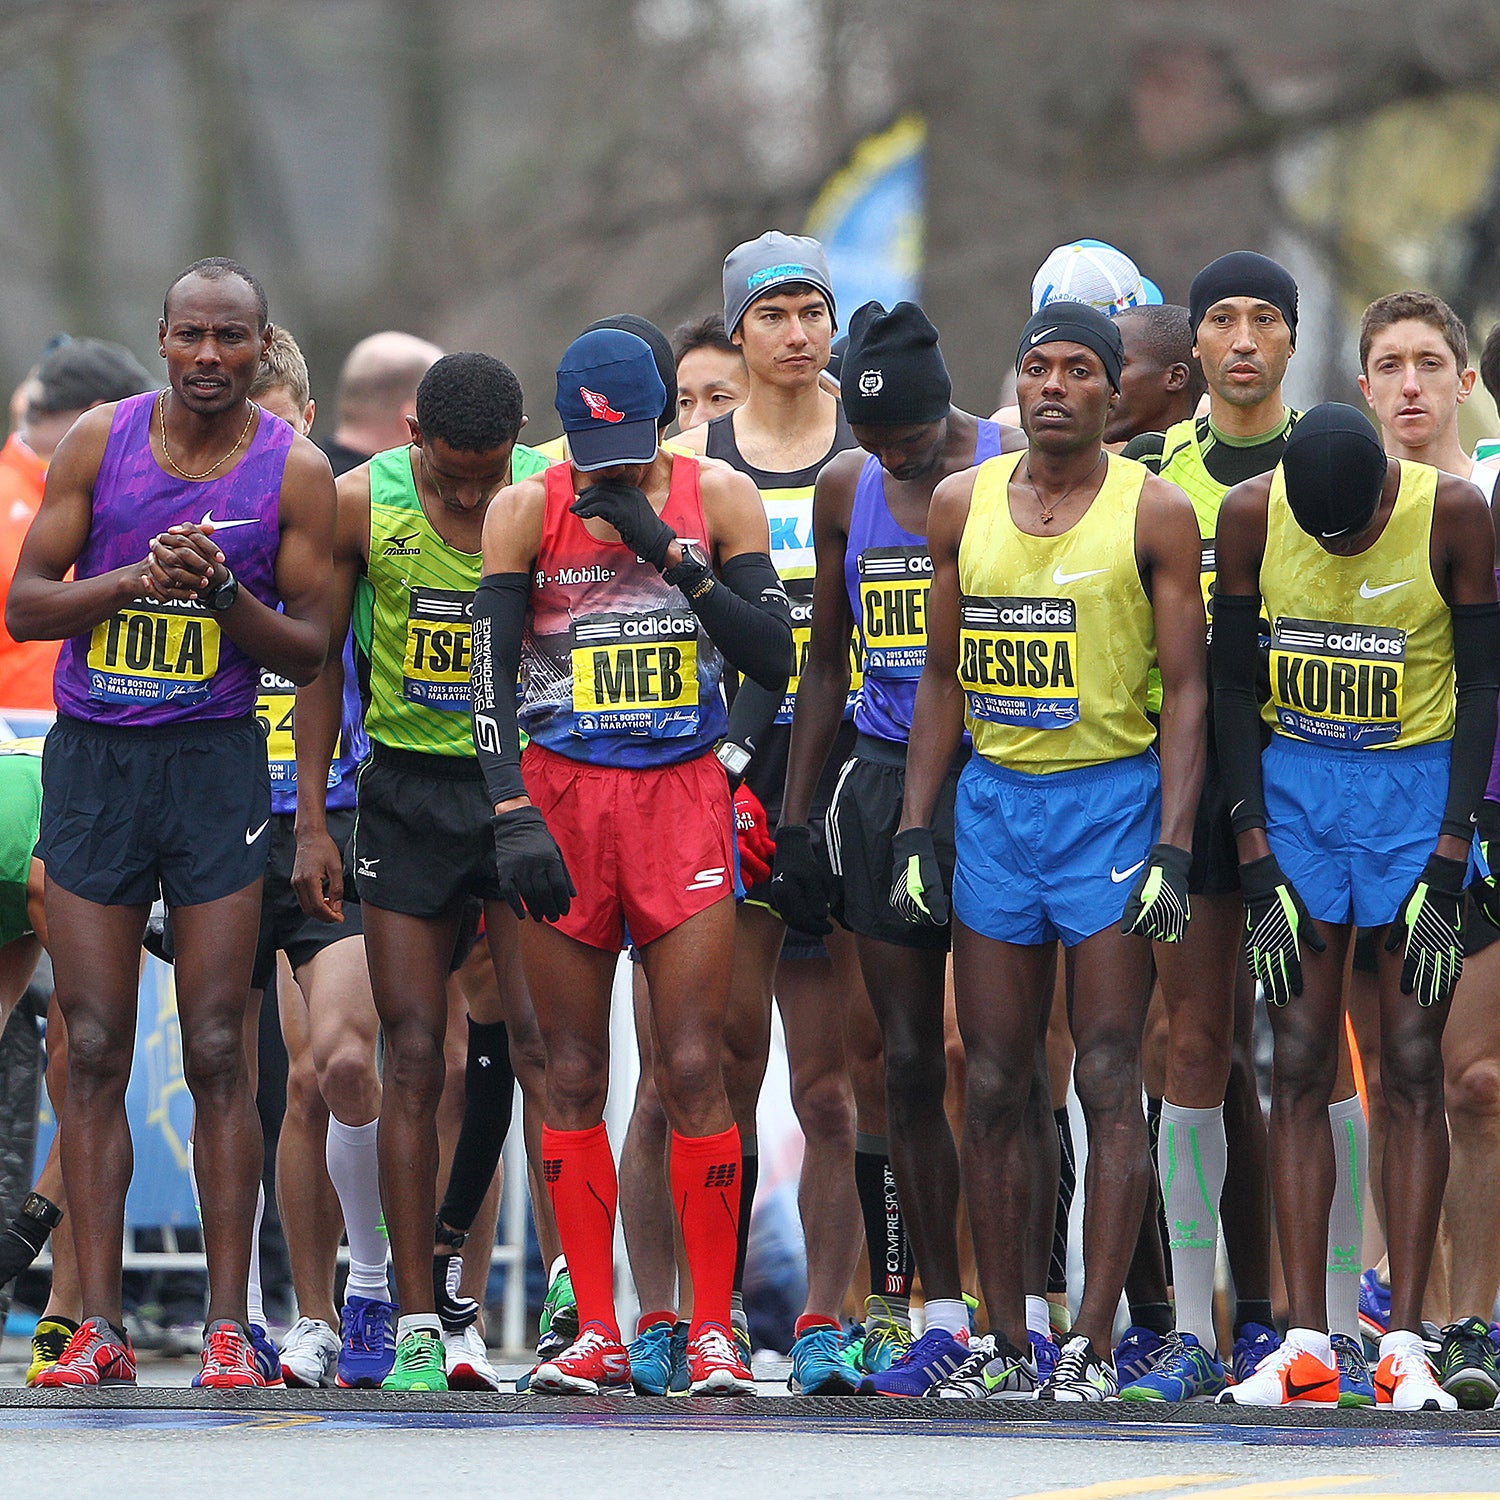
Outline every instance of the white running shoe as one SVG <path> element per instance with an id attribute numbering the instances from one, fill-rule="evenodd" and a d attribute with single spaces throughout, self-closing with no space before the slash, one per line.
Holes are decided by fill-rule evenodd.
<path id="1" fill-rule="evenodd" d="M 479 1391 L 498 1391 L 502 1380 L 489 1360 L 485 1342 L 475 1326 L 471 1325 L 457 1332 L 444 1331 L 442 1335 L 445 1353 L 445 1366 L 450 1390 Z"/>
<path id="2" fill-rule="evenodd" d="M 340 1346 L 339 1336 L 326 1322 L 301 1316 L 288 1332 L 281 1344 L 280 1353 L 281 1374 L 287 1387 L 321 1389 L 334 1386 Z"/>
<path id="3" fill-rule="evenodd" d="M 1386 1333 L 1380 1340 L 1380 1358 L 1373 1377 L 1378 1406 L 1385 1406 L 1394 1411 L 1449 1411 L 1458 1409 L 1457 1399 L 1439 1385 L 1421 1336 L 1414 1333 L 1399 1330 Z"/>
<path id="4" fill-rule="evenodd" d="M 1316 1330 L 1292 1328 L 1280 1346 L 1263 1357 L 1246 1379 L 1225 1389 L 1217 1398 L 1219 1404 L 1261 1407 L 1318 1406 L 1337 1409 L 1340 1385 L 1337 1363 L 1327 1334 Z"/>

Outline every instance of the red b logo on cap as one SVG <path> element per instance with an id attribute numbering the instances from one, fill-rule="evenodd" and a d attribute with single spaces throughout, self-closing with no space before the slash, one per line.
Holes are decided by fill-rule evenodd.
<path id="1" fill-rule="evenodd" d="M 624 414 L 612 408 L 606 396 L 580 386 L 579 390 L 580 396 L 595 419 L 616 423 L 624 420 Z"/>

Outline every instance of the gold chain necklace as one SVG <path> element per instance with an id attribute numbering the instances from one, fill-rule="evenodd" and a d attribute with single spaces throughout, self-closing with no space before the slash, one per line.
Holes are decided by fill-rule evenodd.
<path id="1" fill-rule="evenodd" d="M 1028 456 L 1026 474 L 1026 479 L 1032 489 L 1040 510 L 1040 520 L 1042 524 L 1050 524 L 1054 518 L 1055 511 L 1078 487 L 1092 476 L 1106 456 L 1105 452 L 1101 450 L 1099 458 L 1087 473 L 1068 487 L 1058 499 L 1049 506 L 1043 502 L 1032 475 Z"/>
<path id="2" fill-rule="evenodd" d="M 245 424 L 232 448 L 207 469 L 197 474 L 186 473 L 174 460 L 168 447 L 165 419 L 165 408 L 167 392 L 163 390 L 157 404 L 158 411 L 160 440 L 164 455 L 169 466 L 179 477 L 189 481 L 200 481 L 210 476 L 234 455 L 243 443 L 255 418 L 257 407 L 251 402 Z"/>

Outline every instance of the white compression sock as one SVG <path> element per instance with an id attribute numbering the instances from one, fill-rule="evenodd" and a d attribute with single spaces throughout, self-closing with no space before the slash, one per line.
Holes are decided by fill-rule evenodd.
<path id="1" fill-rule="evenodd" d="M 381 1209 L 377 1144 L 379 1119 L 360 1126 L 347 1126 L 330 1114 L 326 1145 L 327 1168 L 341 1205 L 350 1252 L 349 1271 L 345 1294 L 376 1300 L 390 1300 L 386 1266 L 388 1248 Z"/>
<path id="2" fill-rule="evenodd" d="M 266 1328 L 261 1280 L 260 1235 L 266 1202 L 264 1184 L 260 1183 L 257 1188 L 257 1199 L 252 1231 L 247 1289 L 247 1322 Z M 201 1225 L 202 1219 L 202 1203 L 196 1171 L 195 1142 L 190 1135 L 187 1144 L 188 1169 L 192 1194 Z"/>
<path id="3" fill-rule="evenodd" d="M 1212 1315 L 1217 1255 L 1219 1208 L 1226 1168 L 1227 1146 L 1222 1106 L 1194 1109 L 1163 1100 L 1157 1162 L 1168 1229 L 1178 1330 L 1194 1334 L 1205 1349 L 1216 1352 L 1217 1338 Z"/>
<path id="4" fill-rule="evenodd" d="M 1356 1095 L 1329 1105 L 1328 1112 L 1334 1140 L 1336 1175 L 1329 1220 L 1325 1286 L 1326 1305 L 1330 1331 L 1360 1337 L 1358 1305 L 1362 1266 L 1363 1204 L 1368 1168 L 1368 1129 L 1360 1098 Z"/>
<path id="5" fill-rule="evenodd" d="M 925 1305 L 925 1329 L 940 1328 L 955 1336 L 960 1331 L 967 1333 L 969 1325 L 967 1305 L 959 1299 L 929 1299 Z"/>
<path id="6" fill-rule="evenodd" d="M 1027 1331 L 1038 1335 L 1043 1338 L 1051 1338 L 1051 1322 L 1050 1305 L 1045 1297 L 1033 1294 L 1027 1294 L 1025 1299 Z"/>

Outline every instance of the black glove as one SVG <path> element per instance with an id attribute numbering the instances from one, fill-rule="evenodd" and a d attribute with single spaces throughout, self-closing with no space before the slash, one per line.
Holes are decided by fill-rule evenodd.
<path id="1" fill-rule="evenodd" d="M 931 829 L 927 827 L 916 827 L 897 833 L 892 843 L 893 875 L 890 905 L 901 918 L 912 925 L 942 927 L 949 923 L 949 902 L 944 889 Z"/>
<path id="2" fill-rule="evenodd" d="M 1124 934 L 1138 934 L 1157 942 L 1174 943 L 1181 941 L 1190 913 L 1188 878 L 1192 860 L 1191 852 L 1166 844 L 1157 844 L 1152 849 L 1124 910 L 1120 931 Z"/>
<path id="3" fill-rule="evenodd" d="M 0 1233 L 0 1289 L 4 1288 L 31 1265 L 45 1245 L 51 1231 L 62 1218 L 61 1209 L 39 1194 L 32 1193 L 24 1201 L 26 1205 Z"/>
<path id="4" fill-rule="evenodd" d="M 519 919 L 529 914 L 537 921 L 556 921 L 568 912 L 572 896 L 577 893 L 562 856 L 541 812 L 531 806 L 522 806 L 491 817 L 502 898 L 509 902 Z"/>
<path id="5" fill-rule="evenodd" d="M 618 533 L 623 543 L 659 571 L 663 569 L 670 544 L 676 539 L 676 533 L 653 509 L 644 492 L 635 486 L 615 480 L 604 480 L 594 484 L 581 493 L 570 508 L 580 518 L 598 518 L 612 526 Z"/>
<path id="6" fill-rule="evenodd" d="M 1461 918 L 1466 863 L 1433 854 L 1390 925 L 1385 947 L 1391 953 L 1405 944 L 1405 955 L 1400 982 L 1402 994 L 1416 994 L 1419 1004 L 1426 1007 L 1448 999 L 1463 969 Z"/>
<path id="7" fill-rule="evenodd" d="M 433 1252 L 433 1285 L 434 1305 L 445 1333 L 456 1333 L 476 1323 L 480 1309 L 477 1300 L 462 1295 L 458 1288 L 463 1268 L 461 1250 L 467 1239 L 467 1233 L 448 1229 L 439 1216 L 435 1228 L 435 1243 L 444 1246 L 443 1250 Z"/>
<path id="8" fill-rule="evenodd" d="M 808 825 L 782 825 L 777 829 L 769 893 L 772 906 L 790 928 L 822 937 L 833 930 L 827 914 L 832 894 L 832 874 L 812 839 L 812 832 Z"/>
<path id="9" fill-rule="evenodd" d="M 1299 938 L 1311 951 L 1322 953 L 1327 945 L 1317 932 L 1300 895 L 1281 870 L 1274 856 L 1269 855 L 1241 866 L 1240 873 L 1246 908 L 1247 955 L 1254 977 L 1262 984 L 1268 1003 L 1284 1006 L 1292 996 L 1303 993 L 1303 979 L 1299 948 Z"/>
<path id="10" fill-rule="evenodd" d="M 1490 870 L 1488 875 L 1477 876 L 1467 889 L 1482 916 L 1495 927 L 1500 927 L 1500 825 L 1500 804 L 1486 800 L 1481 803 L 1476 818 L 1481 852 Z"/>

